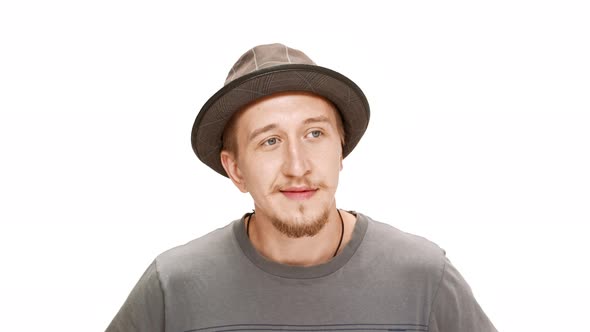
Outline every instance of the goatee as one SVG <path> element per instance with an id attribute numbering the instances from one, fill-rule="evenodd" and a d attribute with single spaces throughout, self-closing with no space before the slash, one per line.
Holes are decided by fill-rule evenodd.
<path id="1" fill-rule="evenodd" d="M 319 216 L 312 216 L 307 219 L 293 218 L 296 220 L 286 220 L 275 217 L 270 218 L 273 226 L 282 233 L 291 238 L 299 238 L 307 236 L 311 237 L 316 235 L 325 225 L 328 221 L 329 209 L 325 209 Z M 303 215 L 304 208 L 300 206 L 299 210 Z"/>

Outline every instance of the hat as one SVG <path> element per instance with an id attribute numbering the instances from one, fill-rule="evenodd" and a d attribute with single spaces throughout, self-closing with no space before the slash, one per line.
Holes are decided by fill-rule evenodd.
<path id="1" fill-rule="evenodd" d="M 225 126 L 234 113 L 255 100 L 277 93 L 292 91 L 310 92 L 330 100 L 337 108 L 342 118 L 345 132 L 345 140 L 342 153 L 345 158 L 355 147 L 364 133 L 368 125 L 370 114 L 368 101 L 359 87 L 345 76 L 335 71 L 317 65 L 301 51 L 279 44 L 258 45 L 243 54 L 231 69 L 223 87 L 208 100 L 201 109 L 193 125 L 191 139 L 193 149 L 199 159 L 214 170 L 227 177 L 221 162 L 220 155 L 223 143 L 222 137 Z"/>

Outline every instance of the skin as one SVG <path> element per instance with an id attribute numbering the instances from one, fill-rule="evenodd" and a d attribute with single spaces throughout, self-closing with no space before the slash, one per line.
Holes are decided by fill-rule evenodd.
<path id="1" fill-rule="evenodd" d="M 259 253 L 271 260 L 285 264 L 307 266 L 320 264 L 331 259 L 340 239 L 341 230 L 340 219 L 336 208 L 335 195 L 342 166 L 342 153 L 340 137 L 338 132 L 336 111 L 330 103 L 318 96 L 306 93 L 289 92 L 274 95 L 259 100 L 243 109 L 236 118 L 237 153 L 222 150 L 221 161 L 229 177 L 239 190 L 252 196 L 256 211 L 250 222 L 250 240 Z M 341 211 L 345 223 L 342 249 L 350 239 L 356 217 L 346 212 Z"/>

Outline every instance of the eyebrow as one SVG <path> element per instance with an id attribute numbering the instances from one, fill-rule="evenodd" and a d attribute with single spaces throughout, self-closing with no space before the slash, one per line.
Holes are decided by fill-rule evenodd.
<path id="1" fill-rule="evenodd" d="M 269 131 L 277 128 L 277 125 L 275 124 L 270 124 L 264 127 L 254 130 L 249 136 L 248 142 L 252 140 L 259 135 L 267 131 Z"/>
<path id="2" fill-rule="evenodd" d="M 259 135 L 265 132 L 278 128 L 277 124 L 273 123 L 257 129 L 252 132 L 249 136 L 248 141 L 250 141 L 257 137 Z M 320 116 L 309 118 L 303 121 L 303 124 L 306 125 L 314 123 L 319 123 L 323 122 L 330 123 L 329 118 L 325 116 L 321 115 L 323 116 Z"/>
<path id="3" fill-rule="evenodd" d="M 322 116 L 324 115 L 316 117 L 306 119 L 303 123 L 306 124 L 316 123 L 321 122 L 325 122 L 330 123 L 329 118 L 326 116 Z"/>

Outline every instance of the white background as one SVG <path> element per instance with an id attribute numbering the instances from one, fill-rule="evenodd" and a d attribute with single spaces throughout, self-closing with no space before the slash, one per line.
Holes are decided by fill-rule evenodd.
<path id="1" fill-rule="evenodd" d="M 190 149 L 190 130 L 200 107 L 221 86 L 232 64 L 249 48 L 260 43 L 281 42 L 305 52 L 319 64 L 344 73 L 362 87 L 372 105 L 371 122 L 367 134 L 345 162 L 337 199 L 340 207 L 359 211 L 409 232 L 420 234 L 439 244 L 468 281 L 481 305 L 500 331 L 577 331 L 586 329 L 590 273 L 588 269 L 590 205 L 590 9 L 583 1 L 394 2 L 298 1 L 84 1 L 4 1 L 0 6 L 0 282 L 0 323 L 2 331 L 103 331 L 151 260 L 160 252 L 225 225 L 251 208 L 251 200 L 228 181 L 201 164 Z"/>

